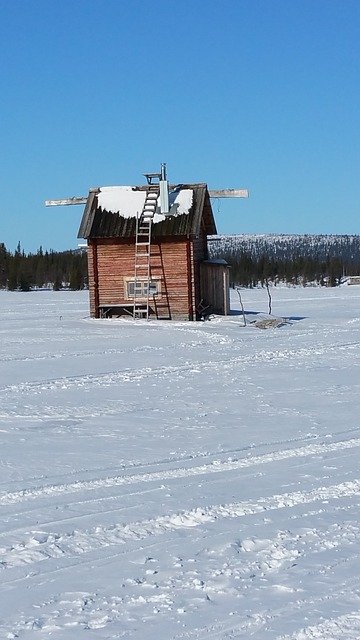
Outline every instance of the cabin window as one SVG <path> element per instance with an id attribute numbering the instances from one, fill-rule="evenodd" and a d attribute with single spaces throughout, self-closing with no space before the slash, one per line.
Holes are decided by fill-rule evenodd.
<path id="1" fill-rule="evenodd" d="M 135 285 L 135 280 L 126 278 L 125 281 L 125 294 L 127 299 L 133 299 L 135 295 L 137 299 L 146 298 L 149 294 L 149 297 L 158 297 L 161 293 L 160 283 L 161 283 L 160 279 L 156 279 L 152 278 L 149 282 L 147 278 L 139 278 Z"/>

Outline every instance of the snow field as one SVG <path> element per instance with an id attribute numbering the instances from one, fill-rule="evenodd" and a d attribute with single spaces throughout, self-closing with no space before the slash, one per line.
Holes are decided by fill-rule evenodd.
<path id="1" fill-rule="evenodd" d="M 2 313 L 0 328 L 0 638 L 48 639 L 156 639 L 254 638 L 260 640 L 354 639 L 360 637 L 359 454 L 359 377 L 360 291 L 356 286 L 337 289 L 273 289 L 273 313 L 290 319 L 281 329 L 259 330 L 242 324 L 237 295 L 232 298 L 233 315 L 203 323 L 178 323 L 88 319 L 87 292 L 0 293 Z M 264 290 L 242 291 L 248 322 L 267 313 L 267 296 Z"/>

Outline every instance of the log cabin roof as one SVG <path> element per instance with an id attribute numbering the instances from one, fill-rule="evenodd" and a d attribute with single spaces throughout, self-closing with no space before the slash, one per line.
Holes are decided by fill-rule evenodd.
<path id="1" fill-rule="evenodd" d="M 90 190 L 77 237 L 86 239 L 97 238 L 128 238 L 135 237 L 136 221 L 140 192 L 144 192 L 144 199 L 147 186 L 124 187 L 130 195 L 134 194 L 134 208 L 133 213 L 127 205 L 127 210 L 121 211 L 121 204 L 116 207 L 117 211 L 104 209 L 98 202 L 103 202 L 100 188 Z M 217 233 L 208 190 L 205 183 L 198 184 L 170 185 L 170 196 L 176 198 L 191 189 L 192 195 L 190 208 L 186 212 L 168 216 L 158 222 L 154 219 L 152 230 L 152 236 L 156 237 L 171 236 L 198 236 L 201 230 L 207 235 L 212 235 Z"/>

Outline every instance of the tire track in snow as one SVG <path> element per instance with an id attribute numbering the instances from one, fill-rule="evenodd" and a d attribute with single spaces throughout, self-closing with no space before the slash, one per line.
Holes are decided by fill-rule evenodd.
<path id="1" fill-rule="evenodd" d="M 355 480 L 326 487 L 320 487 L 308 492 L 298 492 L 279 494 L 253 501 L 248 501 L 205 507 L 201 507 L 138 522 L 112 525 L 108 527 L 99 526 L 90 530 L 75 530 L 71 533 L 63 534 L 43 532 L 33 532 L 29 538 L 8 548 L 0 547 L 0 564 L 6 568 L 43 561 L 49 558 L 71 556 L 133 541 L 143 540 L 151 536 L 156 536 L 171 532 L 199 527 L 216 521 L 237 518 L 285 508 L 290 508 L 319 501 L 327 501 L 360 495 L 360 480 Z"/>
<path id="2" fill-rule="evenodd" d="M 85 388 L 94 386 L 109 386 L 123 382 L 136 382 L 155 376 L 159 379 L 169 379 L 169 376 L 184 376 L 192 372 L 198 373 L 221 369 L 228 370 L 235 366 L 243 369 L 246 365 L 270 361 L 275 362 L 299 358 L 303 360 L 309 357 L 320 356 L 333 351 L 348 351 L 359 349 L 360 345 L 357 341 L 343 344 L 319 345 L 315 348 L 302 348 L 294 350 L 288 349 L 272 351 L 263 350 L 247 356 L 242 354 L 225 360 L 214 361 L 188 362 L 182 365 L 174 366 L 164 366 L 156 368 L 146 367 L 134 370 L 128 369 L 121 371 L 114 371 L 97 374 L 87 374 L 50 379 L 34 382 L 24 382 L 0 387 L 0 393 L 14 392 L 27 393 L 40 393 L 44 391 L 65 390 L 77 387 Z"/>
<path id="3" fill-rule="evenodd" d="M 9 505 L 49 496 L 54 496 L 122 486 L 128 486 L 134 484 L 185 478 L 229 472 L 269 463 L 327 453 L 335 452 L 360 447 L 360 438 L 332 443 L 316 444 L 311 444 L 293 449 L 288 449 L 261 455 L 248 457 L 244 459 L 229 461 L 218 461 L 193 467 L 183 467 L 175 469 L 157 471 L 131 475 L 110 477 L 85 481 L 78 481 L 66 484 L 51 485 L 11 492 L 7 492 L 0 495 L 0 505 Z"/>

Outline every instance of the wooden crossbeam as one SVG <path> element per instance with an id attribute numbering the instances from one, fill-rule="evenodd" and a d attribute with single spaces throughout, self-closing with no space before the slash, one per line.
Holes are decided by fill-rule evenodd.
<path id="1" fill-rule="evenodd" d="M 81 205 L 86 204 L 87 200 L 87 197 L 71 197 L 73 198 L 68 198 L 53 200 L 46 200 L 45 202 L 45 206 L 60 206 L 77 205 Z"/>
<path id="2" fill-rule="evenodd" d="M 247 189 L 220 189 L 218 190 L 209 190 L 210 198 L 249 198 L 249 193 Z M 45 203 L 46 206 L 59 206 L 80 205 L 84 205 L 87 201 L 87 197 L 75 197 L 52 200 L 46 200 Z"/>
<path id="3" fill-rule="evenodd" d="M 249 197 L 249 193 L 247 189 L 221 189 L 217 190 L 209 190 L 210 199 L 211 198 L 247 198 Z"/>

